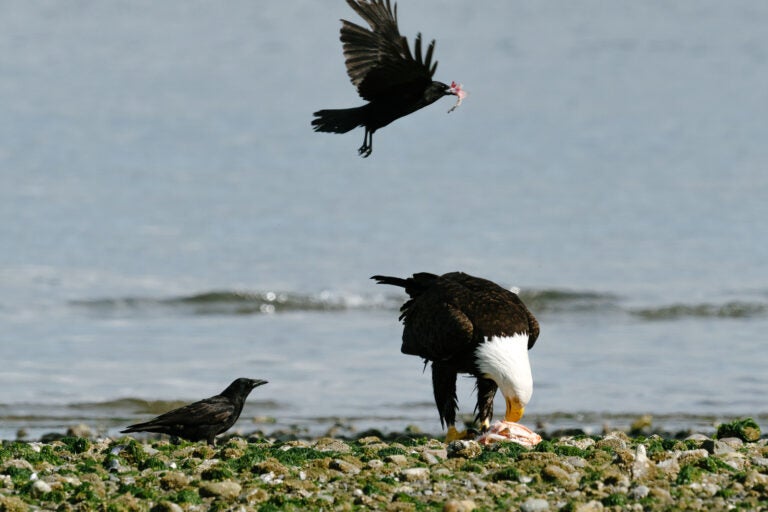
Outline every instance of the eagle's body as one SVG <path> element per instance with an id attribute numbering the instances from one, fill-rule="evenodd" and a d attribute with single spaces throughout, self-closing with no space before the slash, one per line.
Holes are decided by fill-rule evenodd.
<path id="1" fill-rule="evenodd" d="M 342 19 L 341 37 L 347 72 L 358 93 L 368 103 L 362 106 L 344 109 L 328 109 L 315 112 L 312 124 L 315 131 L 337 133 L 345 133 L 359 126 L 365 127 L 364 143 L 357 152 L 365 158 L 372 153 L 372 136 L 375 131 L 398 119 L 424 107 L 447 95 L 457 95 L 460 101 L 466 94 L 455 82 L 450 86 L 432 79 L 438 62 L 431 63 L 435 40 L 431 42 L 423 59 L 421 34 L 416 37 L 414 54 L 410 50 L 406 38 L 400 35 L 397 23 L 396 4 L 393 10 L 389 0 L 347 0 L 348 4 L 369 24 L 370 30 Z"/>
<path id="2" fill-rule="evenodd" d="M 521 418 L 532 393 L 532 376 L 527 352 L 535 343 L 539 334 L 539 324 L 516 294 L 489 281 L 459 272 L 453 272 L 439 276 L 427 273 L 418 273 L 407 279 L 382 276 L 373 276 L 379 283 L 403 287 L 410 298 L 401 308 L 401 319 L 404 323 L 402 353 L 419 356 L 432 363 L 432 377 L 435 400 L 442 424 L 448 424 L 448 438 L 460 436 L 455 427 L 457 405 L 456 381 L 458 373 L 469 373 L 477 379 L 476 421 L 483 430 L 488 429 L 493 413 L 493 399 L 497 389 L 501 390 L 506 402 L 505 421 L 516 422 Z"/>
<path id="3" fill-rule="evenodd" d="M 216 436 L 227 431 L 232 427 L 239 417 L 247 397 L 254 388 L 267 383 L 267 381 L 255 379 L 239 378 L 234 381 L 220 394 L 167 412 L 147 422 L 131 425 L 120 433 L 144 432 L 161 433 L 186 439 L 192 441 L 206 440 L 208 444 L 213 445 Z"/>

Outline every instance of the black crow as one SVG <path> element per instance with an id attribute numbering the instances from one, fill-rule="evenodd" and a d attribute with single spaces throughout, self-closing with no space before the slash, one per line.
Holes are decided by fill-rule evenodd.
<path id="1" fill-rule="evenodd" d="M 400 318 L 404 324 L 401 352 L 419 356 L 432 363 L 432 376 L 434 396 L 442 424 L 448 424 L 448 441 L 466 437 L 465 433 L 457 431 L 455 427 L 457 405 L 456 384 L 457 373 L 469 373 L 477 379 L 476 421 L 483 431 L 489 428 L 493 413 L 493 397 L 499 388 L 506 401 L 505 421 L 516 422 L 521 418 L 532 393 L 533 383 L 528 354 L 539 336 L 539 323 L 516 294 L 490 281 L 459 272 L 452 272 L 440 276 L 428 273 L 418 273 L 407 279 L 384 276 L 372 276 L 378 283 L 403 287 L 410 298 L 402 307 Z"/>
<path id="2" fill-rule="evenodd" d="M 220 394 L 167 412 L 147 422 L 131 425 L 120 433 L 143 432 L 162 433 L 194 441 L 206 440 L 209 445 L 215 445 L 214 441 L 215 437 L 231 428 L 240 416 L 246 398 L 254 388 L 268 383 L 264 380 L 243 378 L 239 378 L 234 381 Z"/>
<path id="3" fill-rule="evenodd" d="M 450 86 L 432 79 L 438 63 L 432 63 L 435 40 L 430 43 L 423 59 L 421 33 L 416 36 L 414 54 L 410 50 L 406 38 L 400 35 L 397 24 L 397 5 L 393 10 L 389 0 L 347 0 L 348 4 L 370 25 L 371 30 L 342 19 L 341 38 L 347 71 L 360 96 L 369 103 L 360 107 L 316 111 L 312 123 L 315 131 L 338 133 L 345 133 L 359 126 L 365 127 L 364 142 L 357 152 L 365 158 L 372 153 L 372 136 L 375 131 L 402 117 L 426 106 L 447 95 L 455 95 L 459 98 L 451 111 L 459 105 L 467 93 L 454 81 Z"/>

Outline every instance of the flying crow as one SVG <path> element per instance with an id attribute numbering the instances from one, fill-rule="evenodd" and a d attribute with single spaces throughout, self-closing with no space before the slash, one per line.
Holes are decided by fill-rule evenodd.
<path id="1" fill-rule="evenodd" d="M 432 79 L 438 63 L 432 63 L 435 40 L 431 42 L 422 58 L 422 37 L 419 33 L 415 40 L 415 51 L 411 53 L 406 38 L 400 35 L 397 23 L 397 5 L 393 10 L 389 0 L 347 0 L 348 4 L 370 25 L 370 30 L 342 19 L 341 37 L 347 72 L 358 93 L 368 104 L 359 107 L 315 111 L 312 125 L 315 131 L 338 133 L 346 133 L 359 126 L 365 127 L 364 141 L 357 153 L 366 158 L 372 153 L 372 137 L 374 132 L 397 119 L 429 105 L 446 95 L 456 95 L 458 99 L 451 111 L 459 105 L 467 93 L 453 81 L 450 86 Z"/>

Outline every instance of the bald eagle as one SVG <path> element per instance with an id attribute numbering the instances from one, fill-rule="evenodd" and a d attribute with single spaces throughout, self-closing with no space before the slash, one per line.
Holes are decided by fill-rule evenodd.
<path id="1" fill-rule="evenodd" d="M 539 334 L 539 323 L 516 294 L 490 281 L 460 272 L 452 272 L 440 276 L 429 273 L 417 273 L 406 279 L 379 275 L 371 277 L 379 283 L 402 287 L 411 298 L 402 305 L 400 319 L 404 324 L 401 352 L 418 356 L 431 363 L 434 396 L 442 427 L 448 426 L 447 441 L 465 438 L 467 433 L 458 431 L 455 426 L 457 408 L 456 381 L 458 373 L 468 373 L 476 378 L 477 401 L 475 422 L 482 432 L 488 430 L 493 414 L 493 400 L 497 389 L 501 390 L 506 402 L 505 422 L 517 422 L 523 416 L 524 410 L 532 395 L 532 375 L 527 351 L 533 347 Z"/>

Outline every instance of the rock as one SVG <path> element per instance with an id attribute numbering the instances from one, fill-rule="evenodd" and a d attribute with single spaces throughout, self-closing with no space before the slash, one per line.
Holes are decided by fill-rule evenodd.
<path id="1" fill-rule="evenodd" d="M 41 480 L 36 480 L 32 485 L 32 493 L 38 496 L 45 494 L 50 493 L 52 489 L 49 484 Z"/>
<path id="2" fill-rule="evenodd" d="M 329 463 L 329 468 L 339 471 L 346 474 L 351 474 L 355 475 L 361 472 L 360 468 L 353 464 L 344 460 L 340 459 L 334 459 Z"/>
<path id="3" fill-rule="evenodd" d="M 425 451 L 420 454 L 420 459 L 424 462 L 430 465 L 433 465 L 439 463 L 439 459 L 433 454 L 429 452 Z"/>
<path id="4" fill-rule="evenodd" d="M 585 437 L 576 439 L 572 438 L 563 439 L 562 442 L 567 445 L 576 447 L 582 450 L 586 450 L 591 447 L 595 445 L 596 441 L 589 437 Z"/>
<path id="5" fill-rule="evenodd" d="M 750 488 L 754 487 L 759 486 L 764 490 L 768 490 L 768 475 L 759 472 L 754 470 L 750 470 L 746 475 L 744 479 L 744 483 L 745 487 Z"/>
<path id="6" fill-rule="evenodd" d="M 408 463 L 407 456 L 399 454 L 390 455 L 385 457 L 385 461 L 400 466 L 406 465 Z"/>
<path id="7" fill-rule="evenodd" d="M 26 512 L 30 510 L 29 505 L 19 498 L 15 496 L 5 496 L 0 493 L 0 511 L 7 512 Z"/>
<path id="8" fill-rule="evenodd" d="M 670 476 L 674 476 L 678 474 L 680 470 L 680 465 L 677 457 L 673 457 L 668 459 L 663 460 L 656 463 L 656 468 L 662 472 L 666 475 Z"/>
<path id="9" fill-rule="evenodd" d="M 629 495 L 630 498 L 637 500 L 644 498 L 650 493 L 650 489 L 644 485 L 638 485 L 630 490 Z"/>
<path id="10" fill-rule="evenodd" d="M 461 457 L 470 459 L 478 457 L 482 452 L 482 446 L 475 441 L 469 440 L 458 440 L 450 443 L 447 448 L 447 457 L 452 458 Z"/>
<path id="11" fill-rule="evenodd" d="M 88 425 L 82 424 L 77 425 L 71 426 L 66 430 L 66 436 L 74 437 L 89 438 L 93 438 L 93 431 Z"/>
<path id="12" fill-rule="evenodd" d="M 643 444 L 639 444 L 636 449 L 634 459 L 632 463 L 631 470 L 632 479 L 637 480 L 645 477 L 649 475 L 653 468 L 653 463 L 648 458 L 646 452 L 646 448 Z"/>
<path id="13" fill-rule="evenodd" d="M 568 456 L 563 460 L 568 464 L 574 468 L 583 468 L 587 467 L 588 463 L 584 458 L 576 456 Z"/>
<path id="14" fill-rule="evenodd" d="M 690 484 L 690 489 L 697 491 L 701 491 L 705 493 L 710 497 L 714 496 L 719 490 L 720 492 L 720 488 L 717 484 L 709 483 L 694 482 Z"/>
<path id="15" fill-rule="evenodd" d="M 704 449 L 697 449 L 693 450 L 688 450 L 675 453 L 681 465 L 690 464 L 695 464 L 699 461 L 708 457 L 709 455 L 708 451 Z"/>
<path id="16" fill-rule="evenodd" d="M 262 503 L 268 500 L 270 497 L 269 493 L 263 489 L 259 488 L 255 488 L 248 491 L 245 497 L 246 502 L 250 504 L 255 504 Z"/>
<path id="17" fill-rule="evenodd" d="M 596 448 L 608 448 L 612 450 L 626 450 L 628 441 L 628 437 L 624 433 L 620 432 L 611 432 L 601 439 L 595 443 Z"/>
<path id="18" fill-rule="evenodd" d="M 161 501 L 154 507 L 152 509 L 153 512 L 183 512 L 183 509 L 178 504 L 168 501 Z"/>
<path id="19" fill-rule="evenodd" d="M 549 504 L 546 499 L 536 498 L 530 498 L 521 504 L 520 512 L 541 512 L 549 510 Z"/>
<path id="20" fill-rule="evenodd" d="M 598 512 L 604 510 L 604 505 L 599 501 L 593 500 L 586 503 L 581 504 L 577 505 L 574 509 L 575 512 Z"/>
<path id="21" fill-rule="evenodd" d="M 731 437 L 737 437 L 747 442 L 753 442 L 758 440 L 761 435 L 760 429 L 756 422 L 751 418 L 745 418 L 743 419 L 737 420 L 719 425 L 716 432 L 716 438 L 721 439 Z"/>
<path id="22" fill-rule="evenodd" d="M 378 469 L 384 466 L 384 462 L 379 459 L 370 459 L 366 464 L 367 467 L 371 469 Z"/>
<path id="23" fill-rule="evenodd" d="M 313 447 L 315 449 L 322 452 L 326 452 L 349 453 L 351 450 L 350 446 L 346 443 L 338 439 L 325 437 L 326 438 L 321 438 L 316 441 Z"/>
<path id="24" fill-rule="evenodd" d="M 430 472 L 428 468 L 418 467 L 413 468 L 403 469 L 400 473 L 401 478 L 408 482 L 428 481 L 430 476 Z"/>
<path id="25" fill-rule="evenodd" d="M 470 500 L 459 500 L 453 499 L 446 502 L 443 507 L 443 512 L 470 512 L 476 509 L 476 505 L 474 501 Z"/>
<path id="26" fill-rule="evenodd" d="M 22 459 L 13 459 L 0 466 L 4 473 L 9 468 L 23 469 L 25 470 L 34 471 L 32 464 L 26 460 Z"/>
<path id="27" fill-rule="evenodd" d="M 289 470 L 275 458 L 270 458 L 266 460 L 256 464 L 252 467 L 251 471 L 256 474 L 266 474 L 271 472 L 275 475 L 279 476 L 283 476 L 289 474 Z"/>
<path id="28" fill-rule="evenodd" d="M 650 491 L 650 496 L 654 498 L 662 504 L 669 504 L 675 501 L 670 492 L 666 489 L 659 487 L 653 487 Z"/>
<path id="29" fill-rule="evenodd" d="M 237 498 L 241 491 L 241 486 L 236 482 L 228 480 L 217 482 L 204 482 L 199 488 L 199 494 L 204 497 L 212 497 L 221 498 L 227 500 L 233 500 Z"/>
<path id="30" fill-rule="evenodd" d="M 724 443 L 731 447 L 735 449 L 740 448 L 744 446 L 744 442 L 741 438 L 735 437 L 728 437 L 720 439 L 720 442 Z"/>
<path id="31" fill-rule="evenodd" d="M 650 431 L 652 427 L 652 415 L 647 414 L 640 417 L 633 422 L 630 426 L 630 433 L 633 435 L 638 435 Z"/>
<path id="32" fill-rule="evenodd" d="M 700 433 L 694 433 L 685 438 L 685 440 L 700 441 L 705 441 L 710 439 L 710 437 Z"/>
<path id="33" fill-rule="evenodd" d="M 570 474 L 562 468 L 553 464 L 551 464 L 544 467 L 541 473 L 543 478 L 549 481 L 553 481 L 561 485 L 569 483 L 572 481 Z"/>
<path id="34" fill-rule="evenodd" d="M 768 457 L 756 457 L 752 458 L 752 464 L 757 466 L 768 467 Z"/>
<path id="35" fill-rule="evenodd" d="M 709 453 L 715 455 L 720 455 L 734 452 L 735 448 L 729 443 L 724 440 L 718 440 L 708 439 L 702 443 L 702 449 L 706 450 Z M 727 439 L 733 439 L 732 437 Z"/>

